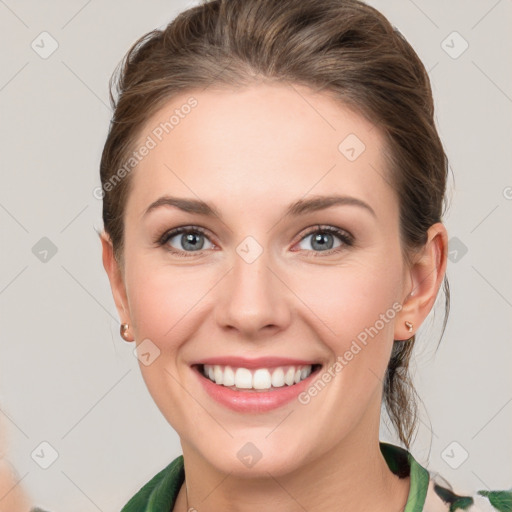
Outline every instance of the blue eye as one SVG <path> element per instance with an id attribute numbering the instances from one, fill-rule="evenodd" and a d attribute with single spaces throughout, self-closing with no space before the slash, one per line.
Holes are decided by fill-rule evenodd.
<path id="1" fill-rule="evenodd" d="M 332 226 L 324 226 L 318 225 L 301 239 L 301 243 L 311 236 L 312 238 L 310 244 L 313 249 L 313 256 L 318 256 L 323 252 L 329 254 L 335 253 L 354 244 L 354 239 L 348 232 Z M 334 247 L 336 237 L 340 243 Z M 307 249 L 301 248 L 304 250 L 309 250 Z"/>
<path id="2" fill-rule="evenodd" d="M 182 226 L 166 232 L 156 240 L 157 244 L 178 257 L 187 257 L 199 255 L 203 255 L 203 251 L 214 248 L 214 244 L 209 239 L 204 229 L 197 226 Z M 303 243 L 308 237 L 313 237 L 310 243 L 312 250 L 300 246 L 300 250 L 306 251 L 313 256 L 331 255 L 354 245 L 354 238 L 347 232 L 333 226 L 326 226 L 318 225 L 301 238 L 299 245 Z M 205 239 L 211 245 L 205 247 Z M 338 238 L 338 245 L 334 244 Z"/>
<path id="3" fill-rule="evenodd" d="M 209 240 L 206 236 L 205 232 L 202 228 L 190 226 L 191 227 L 180 227 L 167 232 L 158 240 L 158 245 L 165 246 L 171 252 L 179 256 L 193 256 L 195 251 L 201 253 L 202 250 L 206 249 L 204 239 Z M 181 247 L 175 247 L 169 243 L 176 237 L 178 243 Z"/>

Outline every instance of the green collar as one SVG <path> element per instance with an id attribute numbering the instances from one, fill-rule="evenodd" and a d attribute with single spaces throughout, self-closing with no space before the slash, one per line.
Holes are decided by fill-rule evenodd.
<path id="1" fill-rule="evenodd" d="M 185 478 L 183 455 L 180 455 L 142 487 L 123 508 L 120 512 L 169 512 L 174 506 L 175 501 Z M 422 512 L 426 496 L 429 480 L 429 472 L 419 464 L 408 451 L 398 446 L 387 443 L 380 442 L 381 451 L 390 469 L 401 478 L 410 476 L 410 491 L 404 512 Z"/>
<path id="2" fill-rule="evenodd" d="M 410 488 L 406 506 L 403 512 L 422 512 L 425 501 L 430 478 L 429 472 L 416 461 L 410 452 L 398 446 L 387 443 L 380 442 L 380 449 L 391 471 L 396 474 L 401 478 L 410 476 Z"/>

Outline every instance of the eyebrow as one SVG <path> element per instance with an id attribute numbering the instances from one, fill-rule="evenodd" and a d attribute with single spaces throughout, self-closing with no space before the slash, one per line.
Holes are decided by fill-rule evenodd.
<path id="1" fill-rule="evenodd" d="M 360 207 L 369 212 L 372 216 L 376 218 L 375 211 L 365 202 L 357 198 L 349 196 L 329 195 L 331 196 L 318 196 L 307 199 L 301 199 L 289 205 L 285 212 L 285 217 L 293 216 L 297 216 L 325 209 L 335 206 L 343 206 L 347 205 Z M 163 206 L 168 206 L 175 207 L 185 212 L 197 214 L 222 219 L 222 215 L 218 209 L 212 205 L 201 200 L 174 197 L 170 196 L 162 196 L 147 207 L 143 214 L 144 217 L 150 212 Z"/>

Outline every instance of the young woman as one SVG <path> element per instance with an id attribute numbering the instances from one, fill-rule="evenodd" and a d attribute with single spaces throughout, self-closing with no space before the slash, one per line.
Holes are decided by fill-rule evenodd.
<path id="1" fill-rule="evenodd" d="M 442 221 L 448 163 L 434 123 L 432 95 L 428 75 L 414 50 L 378 11 L 356 0 L 211 0 L 183 12 L 164 29 L 145 34 L 128 52 L 118 77 L 115 111 L 101 161 L 103 200 L 103 260 L 120 317 L 122 338 L 136 343 L 142 374 L 154 401 L 180 438 L 183 452 L 130 499 L 122 512 L 205 511 L 398 511 L 511 510 L 512 494 L 504 491 L 484 491 L 462 497 L 416 462 L 409 449 L 416 424 L 414 390 L 408 370 L 417 330 L 428 315 L 443 284 L 447 314 L 449 294 L 446 278 L 447 233 Z M 378 441 L 382 402 L 404 448 Z"/>

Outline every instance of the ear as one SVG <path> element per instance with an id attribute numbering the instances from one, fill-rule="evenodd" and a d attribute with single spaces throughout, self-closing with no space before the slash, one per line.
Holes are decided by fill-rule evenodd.
<path id="1" fill-rule="evenodd" d="M 394 340 L 407 340 L 414 335 L 433 307 L 439 290 L 444 278 L 447 264 L 448 242 L 447 230 L 442 223 L 436 223 L 427 230 L 427 240 L 425 244 L 413 257 L 413 261 L 408 269 L 405 289 L 405 298 L 402 303 L 402 309 L 396 317 Z M 406 321 L 414 325 L 410 333 L 405 324 Z"/>
<path id="2" fill-rule="evenodd" d="M 122 323 L 127 323 L 131 325 L 126 290 L 124 282 L 123 274 L 115 257 L 114 254 L 112 242 L 109 235 L 105 231 L 101 231 L 100 238 L 102 246 L 102 259 L 104 268 L 108 276 L 114 300 L 121 322 Z"/>

